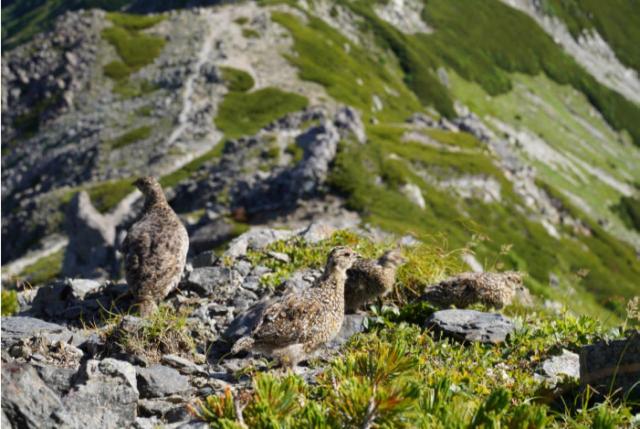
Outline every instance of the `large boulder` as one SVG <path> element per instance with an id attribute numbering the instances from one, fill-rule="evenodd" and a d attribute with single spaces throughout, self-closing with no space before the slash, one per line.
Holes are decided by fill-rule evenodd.
<path id="1" fill-rule="evenodd" d="M 640 332 L 637 331 L 626 339 L 607 342 L 600 342 L 582 347 L 579 354 L 580 364 L 580 380 L 583 387 L 590 386 L 601 395 L 620 394 L 629 399 L 640 399 L 640 353 Z"/>
<path id="2" fill-rule="evenodd" d="M 434 312 L 427 320 L 427 327 L 433 329 L 435 332 L 460 341 L 471 342 L 493 343 L 494 344 L 503 342 L 514 330 L 514 325 L 512 321 L 501 314 L 495 313 L 488 313 L 471 310 L 467 310 L 451 309 Z"/>
<path id="3" fill-rule="evenodd" d="M 65 327 L 57 324 L 46 322 L 42 320 L 30 317 L 17 316 L 15 317 L 3 317 L 1 325 L 1 339 L 3 349 L 8 348 L 19 340 L 39 336 L 43 336 L 50 342 L 60 341 L 79 345 L 84 341 L 84 337 L 77 333 L 71 331 Z"/>
<path id="4" fill-rule="evenodd" d="M 80 370 L 77 383 L 62 400 L 70 413 L 74 415 L 79 427 L 114 429 L 131 427 L 135 421 L 137 412 L 137 403 L 139 396 L 136 380 L 136 371 L 130 363 L 108 358 L 101 361 L 95 360 L 89 360 Z"/>
<path id="5" fill-rule="evenodd" d="M 73 428 L 78 427 L 70 415 L 66 411 L 63 403 L 56 393 L 41 379 L 36 371 L 31 365 L 14 363 L 2 363 L 2 405 L 3 419 L 12 425 L 7 427 L 34 429 L 49 428 Z M 2 428 L 7 424 L 3 421 Z"/>
<path id="6" fill-rule="evenodd" d="M 280 230 L 262 227 L 254 227 L 233 240 L 229 245 L 228 249 L 225 253 L 225 256 L 235 258 L 245 255 L 249 250 L 259 250 L 263 249 L 273 242 L 290 238 L 294 233 L 288 230 Z"/>
<path id="7" fill-rule="evenodd" d="M 140 392 L 143 398 L 156 398 L 176 394 L 182 394 L 190 390 L 188 377 L 180 374 L 176 369 L 162 365 L 154 365 L 147 368 L 138 368 L 137 373 L 138 384 Z"/>

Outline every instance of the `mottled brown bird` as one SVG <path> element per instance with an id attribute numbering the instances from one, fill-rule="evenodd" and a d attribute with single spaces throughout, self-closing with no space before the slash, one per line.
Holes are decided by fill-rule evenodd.
<path id="1" fill-rule="evenodd" d="M 401 254 L 400 249 L 394 249 L 386 252 L 377 260 L 358 258 L 347 272 L 348 279 L 345 286 L 345 306 L 347 313 L 354 313 L 368 302 L 378 297 L 383 297 L 393 290 L 395 281 L 397 268 L 406 261 Z"/>
<path id="2" fill-rule="evenodd" d="M 124 257 L 126 280 L 135 298 L 142 316 L 146 316 L 153 312 L 159 302 L 167 296 L 179 283 L 185 266 L 189 243 L 187 231 L 178 217 L 168 203 L 160 185 L 154 177 L 145 177 L 135 180 L 134 185 L 143 193 L 145 200 L 141 217 L 131 226 L 123 243 L 122 250 Z"/>
<path id="3" fill-rule="evenodd" d="M 336 247 L 330 253 L 322 276 L 309 288 L 299 291 L 293 291 L 272 299 L 265 305 L 257 325 L 250 334 L 239 339 L 230 351 L 235 354 L 243 350 L 252 349 L 278 359 L 286 367 L 293 367 L 321 345 L 333 339 L 340 330 L 344 317 L 344 286 L 346 279 L 346 271 L 356 259 L 356 253 L 348 247 Z"/>
<path id="4" fill-rule="evenodd" d="M 512 303 L 517 293 L 528 297 L 528 292 L 523 285 L 523 277 L 521 273 L 512 271 L 500 273 L 490 272 L 478 273 L 474 272 L 464 273 L 428 287 L 422 298 L 440 307 L 454 306 L 458 308 L 465 308 L 476 303 L 480 303 L 490 307 L 501 308 Z"/>

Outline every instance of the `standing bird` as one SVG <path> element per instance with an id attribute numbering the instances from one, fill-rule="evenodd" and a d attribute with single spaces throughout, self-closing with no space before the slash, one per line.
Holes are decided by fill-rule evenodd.
<path id="1" fill-rule="evenodd" d="M 487 272 L 483 273 L 471 272 L 458 275 L 431 286 L 427 287 L 422 298 L 440 307 L 454 306 L 458 308 L 465 308 L 476 303 L 480 303 L 490 307 L 501 308 L 512 303 L 516 295 L 525 297 L 529 294 L 523 284 L 523 277 L 521 273 L 510 271 L 501 273 Z"/>
<path id="2" fill-rule="evenodd" d="M 161 187 L 154 177 L 142 177 L 135 181 L 134 185 L 143 193 L 145 200 L 142 215 L 130 228 L 122 246 L 124 257 L 126 279 L 139 307 L 141 316 L 147 316 L 155 310 L 159 301 L 165 298 L 179 283 L 185 266 L 189 243 L 188 233 L 178 217 L 168 203 Z"/>
<path id="3" fill-rule="evenodd" d="M 345 287 L 345 305 L 347 313 L 354 313 L 366 303 L 371 300 L 378 297 L 383 297 L 390 293 L 394 286 L 397 268 L 407 260 L 402 256 L 399 248 L 385 252 L 378 260 L 358 258 L 352 266 L 347 272 L 348 278 Z"/>
<path id="4" fill-rule="evenodd" d="M 239 339 L 231 349 L 234 354 L 250 348 L 276 358 L 286 367 L 293 367 L 321 345 L 333 339 L 341 329 L 344 317 L 344 287 L 347 276 L 346 272 L 358 256 L 349 247 L 336 247 L 330 253 L 322 276 L 310 287 L 301 291 L 293 291 L 272 299 L 266 303 L 259 303 L 263 308 L 256 325 L 250 334 Z"/>

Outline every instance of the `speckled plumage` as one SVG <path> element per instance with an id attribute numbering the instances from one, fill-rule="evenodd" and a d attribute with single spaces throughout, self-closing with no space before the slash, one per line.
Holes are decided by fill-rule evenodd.
<path id="1" fill-rule="evenodd" d="M 464 273 L 428 287 L 423 295 L 423 299 L 441 307 L 454 306 L 458 308 L 465 308 L 476 303 L 481 303 L 490 307 L 501 308 L 512 303 L 517 292 L 524 289 L 521 273 L 515 272 L 492 273 L 494 272 L 474 273 Z"/>
<path id="2" fill-rule="evenodd" d="M 165 298 L 179 283 L 185 266 L 189 243 L 189 238 L 186 230 L 178 217 L 168 203 L 161 187 L 155 179 L 150 177 L 146 177 L 137 180 L 135 184 L 145 196 L 145 203 L 141 217 L 131 226 L 123 243 L 122 250 L 124 257 L 126 280 L 135 298 L 142 316 L 148 316 L 156 307 L 158 302 Z"/>
<path id="3" fill-rule="evenodd" d="M 395 281 L 396 273 L 397 269 L 404 261 L 399 249 L 394 249 L 386 252 L 377 260 L 358 258 L 347 272 L 348 279 L 345 285 L 345 308 L 348 313 L 354 313 L 372 299 L 385 296 L 392 291 Z"/>
<path id="4" fill-rule="evenodd" d="M 338 247 L 331 251 L 323 274 L 312 287 L 301 291 L 293 291 L 272 299 L 265 306 L 259 322 L 251 334 L 240 339 L 233 345 L 232 354 L 250 348 L 277 358 L 285 366 L 293 367 L 320 346 L 334 338 L 340 330 L 344 317 L 344 286 L 346 279 L 346 271 L 356 259 L 356 255 L 350 248 Z"/>

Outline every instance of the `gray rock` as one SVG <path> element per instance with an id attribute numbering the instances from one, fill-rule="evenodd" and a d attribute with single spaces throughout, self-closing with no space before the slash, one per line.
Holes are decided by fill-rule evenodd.
<path id="1" fill-rule="evenodd" d="M 65 283 L 67 285 L 72 297 L 80 300 L 84 299 L 87 294 L 95 292 L 99 290 L 101 286 L 99 282 L 89 279 L 67 279 Z"/>
<path id="2" fill-rule="evenodd" d="M 189 421 L 176 427 L 176 429 L 207 429 L 210 427 L 207 423 L 200 421 Z"/>
<path id="3" fill-rule="evenodd" d="M 312 269 L 307 269 L 294 272 L 289 279 L 284 281 L 280 288 L 284 290 L 302 290 L 311 286 L 322 274 L 322 270 Z"/>
<path id="4" fill-rule="evenodd" d="M 354 136 L 359 143 L 364 144 L 366 141 L 366 133 L 359 112 L 351 107 L 342 107 L 336 114 L 334 122 L 341 134 L 350 133 Z"/>
<path id="5" fill-rule="evenodd" d="M 336 231 L 336 228 L 330 225 L 325 223 L 321 223 L 313 222 L 307 227 L 302 230 L 299 234 L 303 239 L 309 243 L 316 243 L 325 239 L 330 238 L 332 234 Z"/>
<path id="6" fill-rule="evenodd" d="M 330 348 L 337 348 L 346 343 L 352 336 L 365 330 L 364 321 L 368 316 L 364 314 L 349 314 L 345 316 L 341 329 L 335 338 L 326 345 Z"/>
<path id="7" fill-rule="evenodd" d="M 226 267 L 215 266 L 213 267 L 204 267 L 196 268 L 188 275 L 187 282 L 187 288 L 188 288 L 203 296 L 209 296 L 214 295 L 218 298 L 223 299 L 223 297 L 228 296 L 239 286 L 242 281 L 240 274 L 236 271 Z"/>
<path id="8" fill-rule="evenodd" d="M 177 369 L 180 373 L 188 375 L 206 375 L 207 373 L 202 367 L 189 360 L 176 355 L 167 354 L 162 357 L 161 360 L 162 363 L 170 366 Z"/>
<path id="9" fill-rule="evenodd" d="M 17 316 L 15 317 L 3 317 L 1 325 L 1 339 L 3 348 L 8 347 L 16 343 L 20 339 L 37 336 L 42 336 L 52 343 L 56 341 L 68 342 L 74 345 L 79 345 L 85 340 L 82 335 L 73 332 L 63 326 L 38 319 L 30 317 Z"/>
<path id="10" fill-rule="evenodd" d="M 228 241 L 233 238 L 235 229 L 234 224 L 224 217 L 219 217 L 208 223 L 197 227 L 190 235 L 190 247 L 197 253 L 210 250 Z"/>
<path id="11" fill-rule="evenodd" d="M 36 371 L 31 365 L 12 363 L 2 363 L 2 403 L 3 419 L 7 419 L 13 427 L 38 429 L 43 428 L 73 428 L 77 427 L 72 418 L 66 411 L 61 400 L 38 375 Z M 4 421 L 2 427 L 5 427 Z"/>
<path id="12" fill-rule="evenodd" d="M 288 263 L 290 262 L 290 258 L 287 254 L 280 252 L 271 251 L 267 253 L 270 257 L 276 260 L 284 263 Z"/>
<path id="13" fill-rule="evenodd" d="M 492 343 L 496 344 L 505 341 L 506 337 L 514 331 L 514 325 L 511 320 L 500 314 L 494 313 L 488 313 L 471 310 L 467 310 L 451 309 L 438 311 L 432 314 L 427 321 L 427 327 L 431 328 L 437 333 L 462 341 L 473 341 L 485 343 Z"/>
<path id="14" fill-rule="evenodd" d="M 156 417 L 161 419 L 166 422 L 171 423 L 185 420 L 191 417 L 190 416 L 184 403 L 175 403 L 163 400 L 153 399 L 141 399 L 138 403 L 138 408 L 139 412 L 142 417 Z"/>
<path id="15" fill-rule="evenodd" d="M 640 331 L 635 331 L 627 339 L 596 343 L 582 347 L 579 354 L 580 366 L 580 382 L 583 387 L 590 386 L 603 396 L 612 393 L 624 395 L 627 399 L 635 400 L 640 399 L 640 385 L 638 381 L 640 377 Z"/>
<path id="16" fill-rule="evenodd" d="M 0 428 L 1 427 L 7 429 L 12 429 L 13 427 L 10 422 L 7 415 L 5 413 L 3 409 L 1 412 Z"/>
<path id="17" fill-rule="evenodd" d="M 236 238 L 229 244 L 229 249 L 225 252 L 225 256 L 236 258 L 245 255 L 248 250 L 260 250 L 266 247 L 270 244 L 277 241 L 287 239 L 293 235 L 293 231 L 283 230 L 279 230 L 262 227 L 253 227 L 248 231 Z"/>
<path id="18" fill-rule="evenodd" d="M 38 374 L 47 386 L 59 395 L 63 395 L 67 393 L 72 386 L 73 378 L 77 371 L 76 369 L 70 368 L 64 368 L 46 365 L 36 365 L 35 368 Z"/>
<path id="19" fill-rule="evenodd" d="M 78 381 L 69 393 L 63 398 L 63 402 L 72 415 L 74 415 L 80 427 L 111 428 L 115 429 L 132 426 L 136 418 L 137 406 L 139 395 L 136 385 L 135 370 L 131 364 L 110 358 L 101 361 L 89 359 L 79 372 Z"/>
<path id="20" fill-rule="evenodd" d="M 139 368 L 137 372 L 140 391 L 143 398 L 155 398 L 175 394 L 188 392 L 191 388 L 189 382 L 188 377 L 182 375 L 175 369 L 162 365 L 155 365 L 148 368 Z"/>
<path id="21" fill-rule="evenodd" d="M 569 351 L 564 348 L 561 355 L 551 357 L 543 362 L 540 369 L 541 374 L 536 374 L 536 378 L 540 379 L 552 386 L 554 386 L 564 377 L 575 379 L 578 379 L 580 374 L 580 368 L 579 355 Z"/>
<path id="22" fill-rule="evenodd" d="M 208 251 L 202 252 L 197 255 L 193 258 L 191 262 L 194 268 L 209 267 L 214 265 L 218 259 L 217 254 L 216 256 L 215 251 L 210 250 Z"/>

